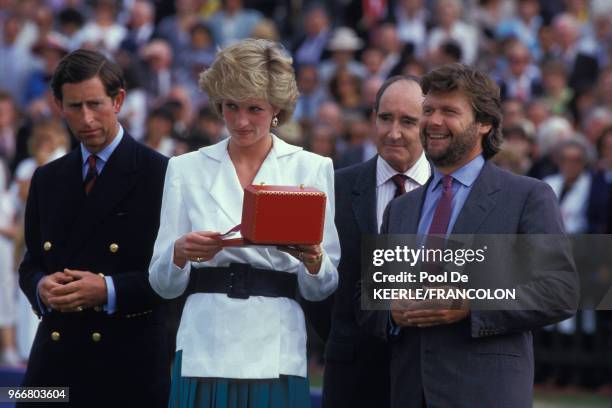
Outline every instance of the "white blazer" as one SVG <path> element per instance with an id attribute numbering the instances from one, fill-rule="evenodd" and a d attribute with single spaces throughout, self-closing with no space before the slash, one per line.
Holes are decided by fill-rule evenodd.
<path id="1" fill-rule="evenodd" d="M 300 293 L 307 300 L 323 300 L 336 289 L 338 282 L 337 267 L 340 255 L 339 241 L 334 222 L 334 178 L 331 160 L 302 150 L 273 136 L 273 146 L 254 179 L 253 184 L 312 186 L 324 191 L 327 197 L 323 243 L 324 254 L 320 271 L 317 275 L 311 275 L 302 263 L 293 257 L 272 247 L 255 246 L 239 248 L 225 248 L 210 261 L 199 263 L 189 263 L 182 269 L 173 264 L 173 250 L 176 239 L 191 231 L 216 231 L 223 233 L 241 222 L 243 193 L 238 177 L 227 150 L 229 139 L 193 152 L 170 159 L 165 180 L 160 225 L 149 272 L 149 280 L 154 290 L 165 298 L 176 298 L 184 292 L 188 284 L 191 265 L 203 266 L 226 266 L 231 262 L 248 263 L 255 267 L 297 274 Z M 299 303 L 287 298 L 274 298 L 255 296 L 245 299 L 228 298 L 226 294 L 199 293 L 188 296 L 177 335 L 177 350 L 182 350 L 182 377 L 217 377 L 247 379 L 278 378 L 280 374 L 307 377 L 305 319 Z"/>

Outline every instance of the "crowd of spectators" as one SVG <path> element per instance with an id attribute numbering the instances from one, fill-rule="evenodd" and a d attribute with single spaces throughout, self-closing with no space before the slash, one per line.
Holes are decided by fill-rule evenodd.
<path id="1" fill-rule="evenodd" d="M 300 94 L 293 121 L 277 131 L 287 141 L 333 159 L 337 168 L 365 161 L 377 152 L 370 139 L 372 132 L 371 108 L 378 88 L 386 77 L 399 73 L 419 75 L 441 64 L 456 62 L 474 65 L 492 75 L 500 86 L 503 101 L 505 142 L 494 162 L 514 172 L 546 180 L 557 194 L 567 232 L 611 234 L 612 224 L 612 3 L 605 0 L 340 0 L 321 2 L 310 1 L 228 0 L 0 0 L 0 363 L 17 364 L 27 358 L 28 344 L 37 323 L 17 289 L 16 268 L 23 250 L 23 215 L 29 180 L 36 168 L 66 153 L 75 143 L 61 120 L 49 88 L 49 79 L 62 56 L 80 47 L 100 50 L 119 63 L 127 77 L 128 94 L 121 113 L 122 125 L 132 136 L 167 156 L 178 155 L 216 142 L 227 136 L 223 123 L 208 106 L 206 95 L 198 90 L 198 74 L 210 65 L 218 48 L 248 36 L 278 40 L 293 57 Z M 585 312 L 536 338 L 546 346 L 557 345 L 563 353 L 581 353 L 594 343 L 609 350 L 612 345 L 612 320 L 608 312 Z M 539 380 L 596 387 L 605 383 L 606 365 L 594 371 L 587 358 L 569 377 L 552 359 L 548 370 L 540 370 Z"/>

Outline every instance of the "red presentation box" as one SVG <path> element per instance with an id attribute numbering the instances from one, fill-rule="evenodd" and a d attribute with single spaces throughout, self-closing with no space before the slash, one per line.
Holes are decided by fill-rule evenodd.
<path id="1" fill-rule="evenodd" d="M 324 225 L 326 201 L 325 193 L 317 189 L 309 187 L 297 186 L 251 185 L 245 188 L 244 195 L 242 219 L 240 231 L 243 238 L 248 242 L 256 244 L 275 244 L 279 245 L 318 244 L 322 241 Z"/>

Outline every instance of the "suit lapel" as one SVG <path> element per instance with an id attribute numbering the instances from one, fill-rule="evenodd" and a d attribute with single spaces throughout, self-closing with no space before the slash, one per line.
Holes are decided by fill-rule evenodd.
<path id="1" fill-rule="evenodd" d="M 57 188 L 53 195 L 58 198 L 48 203 L 50 212 L 48 212 L 54 216 L 50 217 L 51 223 L 50 231 L 53 231 L 54 237 L 52 238 L 60 242 L 66 242 L 67 238 L 82 207 L 85 197 L 82 174 L 82 162 L 80 149 L 75 149 L 66 155 L 66 161 L 59 171 L 57 177 L 62 181 L 52 188 Z"/>
<path id="2" fill-rule="evenodd" d="M 472 234 L 477 233 L 480 227 L 487 216 L 496 205 L 494 194 L 499 191 L 501 187 L 495 176 L 495 167 L 487 160 L 480 174 L 476 179 L 463 207 L 460 212 L 454 226 L 452 234 Z"/>
<path id="3" fill-rule="evenodd" d="M 417 208 L 417 211 L 410 211 L 402 221 L 399 231 L 403 233 L 417 234 L 418 230 L 418 225 L 420 220 L 425 198 L 426 192 L 433 178 L 434 170 L 433 165 L 429 161 L 430 172 L 430 176 L 424 185 L 408 193 L 408 195 L 402 200 L 406 200 L 403 206 L 409 208 Z"/>
<path id="4" fill-rule="evenodd" d="M 374 234 L 378 233 L 376 212 L 376 205 L 377 201 L 376 192 L 376 169 L 377 155 L 366 162 L 357 178 L 352 191 L 353 196 L 352 205 L 355 216 L 360 229 L 363 233 L 370 234 Z"/>
<path id="5" fill-rule="evenodd" d="M 402 200 L 406 200 L 402 208 L 417 208 L 417 211 L 409 211 L 402 220 L 401 226 L 398 231 L 404 233 L 417 234 L 419 221 L 421 216 L 422 210 L 424 204 L 425 194 L 432 179 L 431 176 L 424 185 L 408 193 Z"/>
<path id="6" fill-rule="evenodd" d="M 240 224 L 242 216 L 242 207 L 244 192 L 241 186 L 234 166 L 228 153 L 227 146 L 230 139 L 226 139 L 225 141 L 209 147 L 202 150 L 204 154 L 214 161 L 219 163 L 217 172 L 213 177 L 210 193 L 220 209 L 224 212 L 234 225 Z M 260 168 L 253 181 L 254 184 L 264 183 L 267 185 L 274 185 L 287 184 L 283 181 L 281 168 L 279 162 L 279 158 L 293 153 L 303 149 L 302 148 L 288 144 L 277 137 L 272 135 L 273 145 L 271 150 L 265 159 Z"/>
<path id="7" fill-rule="evenodd" d="M 67 161 L 59 173 L 60 180 L 64 180 L 60 185 L 59 196 L 63 198 L 62 206 L 67 210 L 75 208 L 85 197 L 82 173 L 82 161 L 80 149 L 78 148 L 70 152 L 67 157 Z M 74 214 L 77 212 L 68 212 L 68 214 Z"/>
<path id="8" fill-rule="evenodd" d="M 98 177 L 89 196 L 85 197 L 79 211 L 68 241 L 69 256 L 73 254 L 83 246 L 92 235 L 93 230 L 101 221 L 105 219 L 112 210 L 126 195 L 133 187 L 137 179 L 138 157 L 135 150 L 135 141 L 126 133 L 120 143 L 110 157 L 102 172 Z M 83 191 L 82 182 L 79 191 Z"/>
<path id="9" fill-rule="evenodd" d="M 216 175 L 212 176 L 213 181 L 210 189 L 210 193 L 216 204 L 221 210 L 230 220 L 233 226 L 241 223 L 242 209 L 242 204 L 244 193 L 242 189 L 236 172 L 226 148 L 228 143 L 221 143 L 225 148 L 221 153 Z"/>

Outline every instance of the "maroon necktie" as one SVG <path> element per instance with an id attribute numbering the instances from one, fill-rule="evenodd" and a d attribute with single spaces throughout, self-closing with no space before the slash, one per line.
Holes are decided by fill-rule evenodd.
<path id="1" fill-rule="evenodd" d="M 96 164 L 97 155 L 90 155 L 87 160 L 88 166 L 88 170 L 84 181 L 84 185 L 85 193 L 88 195 L 92 189 L 98 175 Z"/>
<path id="2" fill-rule="evenodd" d="M 442 180 L 442 185 L 443 189 L 442 194 L 437 204 L 429 230 L 429 234 L 438 234 L 445 235 L 447 231 L 452 209 L 452 184 L 453 178 L 449 175 L 445 175 Z"/>
<path id="3" fill-rule="evenodd" d="M 437 204 L 432 220 L 425 245 L 429 249 L 442 249 L 446 246 L 445 238 L 436 235 L 446 235 L 450 218 L 452 206 L 452 184 L 453 178 L 449 175 L 445 175 L 442 180 L 442 194 Z M 443 269 L 443 262 L 432 262 L 423 262 L 422 270 L 427 272 L 432 275 L 436 275 L 442 273 Z"/>
<path id="4" fill-rule="evenodd" d="M 405 184 L 405 180 L 409 178 L 407 176 L 403 174 L 397 173 L 391 178 L 394 183 L 396 186 L 396 190 L 394 196 L 394 198 L 396 198 L 405 193 L 406 193 Z"/>

